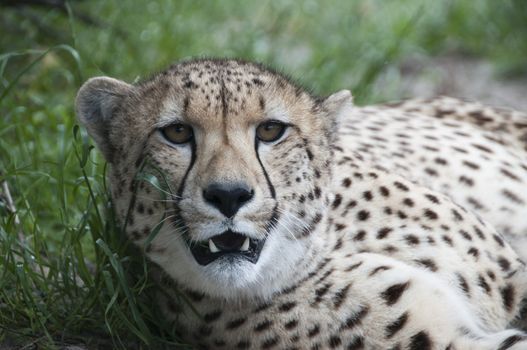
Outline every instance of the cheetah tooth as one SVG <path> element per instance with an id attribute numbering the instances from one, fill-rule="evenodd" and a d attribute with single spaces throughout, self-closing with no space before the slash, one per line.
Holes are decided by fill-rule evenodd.
<path id="1" fill-rule="evenodd" d="M 211 253 L 216 253 L 220 251 L 212 240 L 213 239 L 209 239 L 208 243 L 209 245 L 209 249 Z"/>
<path id="2" fill-rule="evenodd" d="M 243 244 L 240 249 L 240 251 L 248 251 L 249 249 L 250 240 L 247 236 Z"/>

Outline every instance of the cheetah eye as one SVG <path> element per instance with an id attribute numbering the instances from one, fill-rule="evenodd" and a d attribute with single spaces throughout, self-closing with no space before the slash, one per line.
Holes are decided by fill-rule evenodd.
<path id="1" fill-rule="evenodd" d="M 259 140 L 266 142 L 272 142 L 278 140 L 284 133 L 287 127 L 287 125 L 281 122 L 275 121 L 268 121 L 262 123 L 257 127 L 256 131 L 256 135 Z"/>
<path id="2" fill-rule="evenodd" d="M 163 136 L 169 141 L 175 144 L 181 144 L 189 142 L 193 136 L 193 131 L 191 126 L 184 124 L 180 123 L 176 123 L 165 127 L 161 129 Z"/>

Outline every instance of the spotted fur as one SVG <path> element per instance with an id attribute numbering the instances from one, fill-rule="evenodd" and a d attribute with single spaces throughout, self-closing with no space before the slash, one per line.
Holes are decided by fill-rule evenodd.
<path id="1" fill-rule="evenodd" d="M 525 127 L 527 116 L 518 112 L 506 112 L 448 98 L 369 107 L 352 107 L 350 92 L 343 91 L 326 98 L 315 97 L 279 73 L 256 64 L 233 60 L 196 60 L 180 63 L 134 86 L 109 78 L 93 78 L 82 87 L 77 98 L 77 113 L 110 164 L 112 195 L 117 211 L 130 239 L 158 266 L 159 302 L 184 339 L 201 349 L 526 349 L 526 334 L 510 327 L 519 317 L 527 287 L 525 265 L 507 241 L 520 242 L 527 233 L 525 185 L 527 178 Z M 264 244 L 256 264 L 228 256 L 202 267 L 191 254 L 192 245 L 212 239 L 228 228 Z M 232 218 L 226 218 L 203 198 L 202 192 L 211 182 L 245 183 L 255 194 Z M 260 143 L 255 136 L 255 128 L 269 118 L 289 125 L 284 135 L 273 143 Z M 185 122 L 193 127 L 194 139 L 183 145 L 172 145 L 159 131 L 168 125 Z M 182 295 L 192 303 L 192 308 L 180 300 Z"/>

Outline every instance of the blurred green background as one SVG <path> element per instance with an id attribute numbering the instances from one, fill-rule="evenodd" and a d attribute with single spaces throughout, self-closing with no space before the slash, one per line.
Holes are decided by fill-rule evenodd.
<path id="1" fill-rule="evenodd" d="M 423 91 L 457 94 L 449 80 L 458 74 L 445 75 L 436 67 L 453 64 L 463 73 L 479 66 L 465 81 L 472 82 L 487 75 L 477 88 L 489 86 L 488 80 L 516 86 L 507 96 L 524 96 L 527 78 L 527 0 L 402 0 L 398 1 L 364 0 L 201 1 L 195 0 L 120 1 L 0 0 L 0 181 L 4 187 L 0 199 L 0 347 L 56 348 L 71 343 L 89 347 L 136 348 L 166 345 L 175 339 L 171 327 L 160 324 L 158 314 L 151 302 L 143 302 L 149 296 L 147 279 L 135 277 L 136 270 L 128 263 L 136 258 L 119 238 L 119 230 L 114 221 L 104 179 L 104 162 L 88 143 L 85 133 L 74 131 L 73 101 L 77 90 L 84 80 L 94 75 L 108 75 L 132 82 L 146 77 L 181 59 L 206 56 L 235 57 L 261 61 L 284 71 L 321 95 L 345 88 L 352 90 L 358 105 L 407 97 Z M 6 187 L 13 198 L 12 203 L 6 197 Z"/>

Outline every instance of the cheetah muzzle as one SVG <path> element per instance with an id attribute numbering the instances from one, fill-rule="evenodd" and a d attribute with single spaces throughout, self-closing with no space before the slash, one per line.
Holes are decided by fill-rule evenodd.
<path id="1" fill-rule="evenodd" d="M 193 241 L 185 233 L 185 238 L 191 252 L 198 264 L 205 266 L 217 260 L 223 264 L 235 264 L 240 259 L 244 259 L 256 265 L 266 240 L 266 236 L 260 239 L 254 238 L 247 234 L 241 232 L 237 232 L 229 227 L 236 227 L 236 215 L 243 206 L 250 202 L 254 195 L 254 191 L 248 188 L 247 184 L 241 183 L 232 184 L 226 183 L 212 183 L 205 188 L 202 194 L 205 202 L 217 210 L 225 217 L 221 226 L 229 228 L 224 231 L 205 240 L 199 241 Z M 272 222 L 276 220 L 276 212 L 274 209 L 269 221 Z M 179 217 L 177 221 L 184 223 L 183 218 Z"/>
<path id="2" fill-rule="evenodd" d="M 92 78 L 81 87 L 77 99 L 77 114 L 110 165 L 108 174 L 115 211 L 130 238 L 156 266 L 154 277 L 159 283 L 159 305 L 185 341 L 200 349 L 374 349 L 426 350 L 445 349 L 512 350 L 527 349 L 527 334 L 513 328 L 527 302 L 527 272 L 518 252 L 527 258 L 527 194 L 526 115 L 446 98 L 366 107 L 353 106 L 351 92 L 344 90 L 323 98 L 315 96 L 280 73 L 249 61 L 204 59 L 181 62 L 147 80 L 132 85 L 109 77 Z M 142 179 L 155 178 L 162 187 Z M 515 252 L 507 240 L 515 238 Z M 191 300 L 191 306 L 178 300 Z"/>

